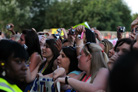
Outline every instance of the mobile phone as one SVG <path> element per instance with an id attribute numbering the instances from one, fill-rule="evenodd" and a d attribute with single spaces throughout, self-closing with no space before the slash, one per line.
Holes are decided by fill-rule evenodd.
<path id="1" fill-rule="evenodd" d="M 6 29 L 10 29 L 11 27 L 11 25 L 7 25 L 6 28 Z"/>

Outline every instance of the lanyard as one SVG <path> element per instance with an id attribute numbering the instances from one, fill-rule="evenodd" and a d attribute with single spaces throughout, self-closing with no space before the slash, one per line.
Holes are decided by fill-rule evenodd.
<path id="1" fill-rule="evenodd" d="M 82 79 L 83 82 L 87 82 L 88 79 L 92 76 L 90 74 L 89 77 L 86 79 L 86 74 L 85 77 Z M 85 79 L 86 79 L 86 80 Z M 85 81 L 84 80 L 85 80 Z"/>
<path id="2" fill-rule="evenodd" d="M 48 64 L 44 66 L 40 72 L 43 73 L 46 69 L 48 66 Z"/>

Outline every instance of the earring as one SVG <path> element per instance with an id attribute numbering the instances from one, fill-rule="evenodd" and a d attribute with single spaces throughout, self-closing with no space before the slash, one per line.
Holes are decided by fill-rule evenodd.
<path id="1" fill-rule="evenodd" d="M 4 70 L 2 73 L 2 76 L 6 77 L 4 76 L 6 76 L 6 72 Z"/>

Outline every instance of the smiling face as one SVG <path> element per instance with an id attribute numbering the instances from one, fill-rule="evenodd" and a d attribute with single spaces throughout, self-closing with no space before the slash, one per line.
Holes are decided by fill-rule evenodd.
<path id="1" fill-rule="evenodd" d="M 42 56 L 48 59 L 49 58 L 53 57 L 53 53 L 51 49 L 48 44 L 45 44 L 43 48 L 42 49 Z"/>
<path id="2" fill-rule="evenodd" d="M 65 54 L 62 50 L 60 53 L 60 54 L 57 59 L 57 63 L 59 67 L 63 67 L 66 71 L 66 74 L 69 70 L 70 60 Z"/>
<path id="3" fill-rule="evenodd" d="M 15 58 L 11 57 L 6 64 L 5 69 L 6 67 L 6 76 L 8 76 L 11 80 L 18 81 L 23 81 L 26 77 L 26 73 L 27 69 L 25 60 L 23 60 L 19 58 Z"/>

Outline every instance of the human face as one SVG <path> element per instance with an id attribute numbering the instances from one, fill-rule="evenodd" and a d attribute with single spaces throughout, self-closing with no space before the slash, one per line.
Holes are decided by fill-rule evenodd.
<path id="1" fill-rule="evenodd" d="M 111 58 L 115 53 L 114 49 L 113 48 L 109 50 L 109 52 L 108 57 Z"/>
<path id="2" fill-rule="evenodd" d="M 18 41 L 21 45 L 24 45 L 25 43 L 25 35 L 23 33 Z"/>
<path id="3" fill-rule="evenodd" d="M 11 57 L 8 61 L 6 65 L 6 76 L 8 76 L 8 78 L 9 78 L 13 81 L 23 81 L 26 77 L 26 75 L 27 71 L 26 73 L 27 69 L 25 60 L 23 60 L 19 58 L 15 58 Z"/>
<path id="4" fill-rule="evenodd" d="M 52 58 L 53 57 L 53 53 L 48 44 L 44 44 L 43 48 L 42 49 L 42 56 L 48 59 L 48 58 Z"/>
<path id="5" fill-rule="evenodd" d="M 121 44 L 123 45 L 117 47 L 116 50 L 116 51 L 119 56 L 124 54 L 130 51 L 130 45 L 126 43 Z"/>
<path id="6" fill-rule="evenodd" d="M 84 49 L 82 49 L 79 56 L 77 57 L 78 59 L 78 68 L 82 70 L 85 70 L 86 62 L 88 58 L 87 57 L 83 50 Z"/>
<path id="7" fill-rule="evenodd" d="M 62 50 L 61 50 L 60 54 L 57 59 L 57 63 L 59 67 L 63 67 L 66 71 L 66 74 L 69 70 L 70 60 L 69 59 Z"/>

